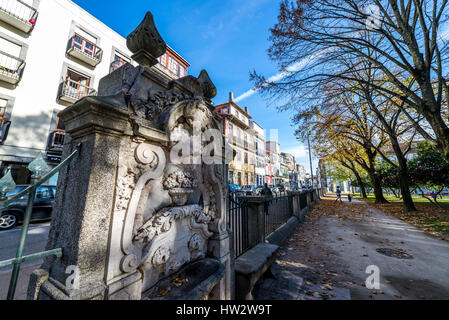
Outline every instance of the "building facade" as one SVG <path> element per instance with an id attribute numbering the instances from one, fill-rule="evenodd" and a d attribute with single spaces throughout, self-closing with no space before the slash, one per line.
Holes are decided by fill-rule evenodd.
<path id="1" fill-rule="evenodd" d="M 281 158 L 282 160 L 281 167 L 283 167 L 283 178 L 284 182 L 291 186 L 293 185 L 298 186 L 297 183 L 297 179 L 296 162 L 295 158 L 292 154 L 281 152 Z"/>
<path id="2" fill-rule="evenodd" d="M 266 141 L 266 149 L 267 155 L 269 159 L 269 164 L 271 168 L 271 174 L 266 182 L 271 185 L 276 185 L 282 183 L 283 180 L 281 174 L 280 150 L 280 144 L 276 141 Z"/>
<path id="3" fill-rule="evenodd" d="M 59 111 L 71 105 L 79 99 L 89 95 L 95 95 L 101 78 L 119 68 L 126 63 L 134 63 L 131 59 L 131 53 L 126 46 L 126 39 L 77 5 L 69 0 L 1 0 L 0 5 L 0 132 L 0 175 L 10 169 L 17 183 L 29 183 L 28 163 L 40 153 L 43 154 L 50 167 L 60 162 L 65 133 L 63 124 L 58 118 Z M 166 54 L 159 58 L 159 64 L 153 67 L 163 78 L 174 79 L 185 76 L 189 66 L 188 62 L 172 49 L 168 48 Z M 49 183 L 55 183 L 56 177 Z"/>
<path id="4" fill-rule="evenodd" d="M 256 159 L 255 140 L 255 136 L 254 132 L 251 128 L 250 121 L 252 118 L 248 112 L 248 107 L 242 108 L 234 102 L 233 92 L 231 92 L 227 103 L 216 105 L 215 112 L 221 115 L 223 119 L 223 134 L 226 138 L 229 144 L 234 148 L 236 155 L 233 160 L 229 165 L 228 178 L 228 183 L 244 186 L 255 185 L 255 165 Z"/>
<path id="5" fill-rule="evenodd" d="M 250 121 L 250 125 L 254 135 L 255 159 L 255 186 L 262 186 L 265 182 L 266 159 L 265 144 L 265 130 L 259 125 L 254 121 Z"/>

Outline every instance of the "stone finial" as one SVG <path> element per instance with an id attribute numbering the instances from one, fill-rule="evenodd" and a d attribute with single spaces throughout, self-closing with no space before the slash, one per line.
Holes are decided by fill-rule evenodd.
<path id="1" fill-rule="evenodd" d="M 203 92 L 203 96 L 208 99 L 210 99 L 214 98 L 217 94 L 217 89 L 211 80 L 206 70 L 203 69 L 197 79 L 201 86 Z"/>
<path id="2" fill-rule="evenodd" d="M 141 24 L 131 33 L 127 36 L 127 48 L 135 54 L 131 58 L 144 67 L 150 67 L 155 65 L 158 63 L 157 58 L 161 56 L 166 52 L 167 46 L 166 44 L 160 35 L 155 25 L 153 17 L 151 13 L 147 12 Z"/>

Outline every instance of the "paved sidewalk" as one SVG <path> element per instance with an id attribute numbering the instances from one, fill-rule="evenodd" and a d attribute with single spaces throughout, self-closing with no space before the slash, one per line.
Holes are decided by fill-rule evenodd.
<path id="1" fill-rule="evenodd" d="M 449 299 L 449 242 L 438 239 L 394 217 L 386 216 L 383 212 L 355 199 L 350 204 L 344 195 L 343 203 L 335 202 L 335 198 L 323 198 L 281 250 L 279 258 L 272 268 L 273 277 L 267 277 L 256 286 L 255 299 L 337 299 L 341 300 L 348 299 Z M 377 266 L 380 272 L 380 289 L 367 289 L 364 282 L 370 274 L 366 272 L 368 266 Z"/>
<path id="2" fill-rule="evenodd" d="M 24 254 L 27 255 L 39 252 L 44 251 L 47 241 L 50 224 L 48 223 L 34 224 L 29 228 Z M 19 241 L 21 231 L 21 227 L 10 230 L 2 231 L 0 233 L 0 261 L 7 260 L 15 257 Z M 37 260 L 29 261 L 22 264 L 17 285 L 15 297 L 16 300 L 21 300 L 26 299 L 26 293 L 30 275 L 36 269 L 42 264 L 42 258 Z M 11 276 L 12 266 L 0 268 L 0 300 L 6 299 Z"/>

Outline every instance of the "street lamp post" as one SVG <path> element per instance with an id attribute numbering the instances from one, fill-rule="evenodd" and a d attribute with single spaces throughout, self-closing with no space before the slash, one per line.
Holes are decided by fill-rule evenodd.
<path id="1" fill-rule="evenodd" d="M 310 166 L 311 174 L 312 188 L 313 190 L 313 174 L 312 159 L 311 155 L 310 140 L 310 134 L 309 132 L 307 136 L 308 146 L 309 156 Z"/>

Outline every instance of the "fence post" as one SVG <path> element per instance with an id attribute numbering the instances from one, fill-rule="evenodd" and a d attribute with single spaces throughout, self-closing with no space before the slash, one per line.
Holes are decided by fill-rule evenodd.
<path id="1" fill-rule="evenodd" d="M 256 196 L 246 197 L 246 196 L 241 199 L 246 202 L 247 214 L 247 221 L 248 243 L 249 247 L 252 247 L 256 245 L 265 241 L 265 214 L 264 205 L 267 200 L 264 196 Z"/>
<path id="2" fill-rule="evenodd" d="M 294 216 L 300 219 L 301 211 L 300 207 L 299 198 L 300 192 L 298 191 L 289 191 L 289 196 L 293 197 L 292 198 L 292 206 L 293 216 Z"/>

